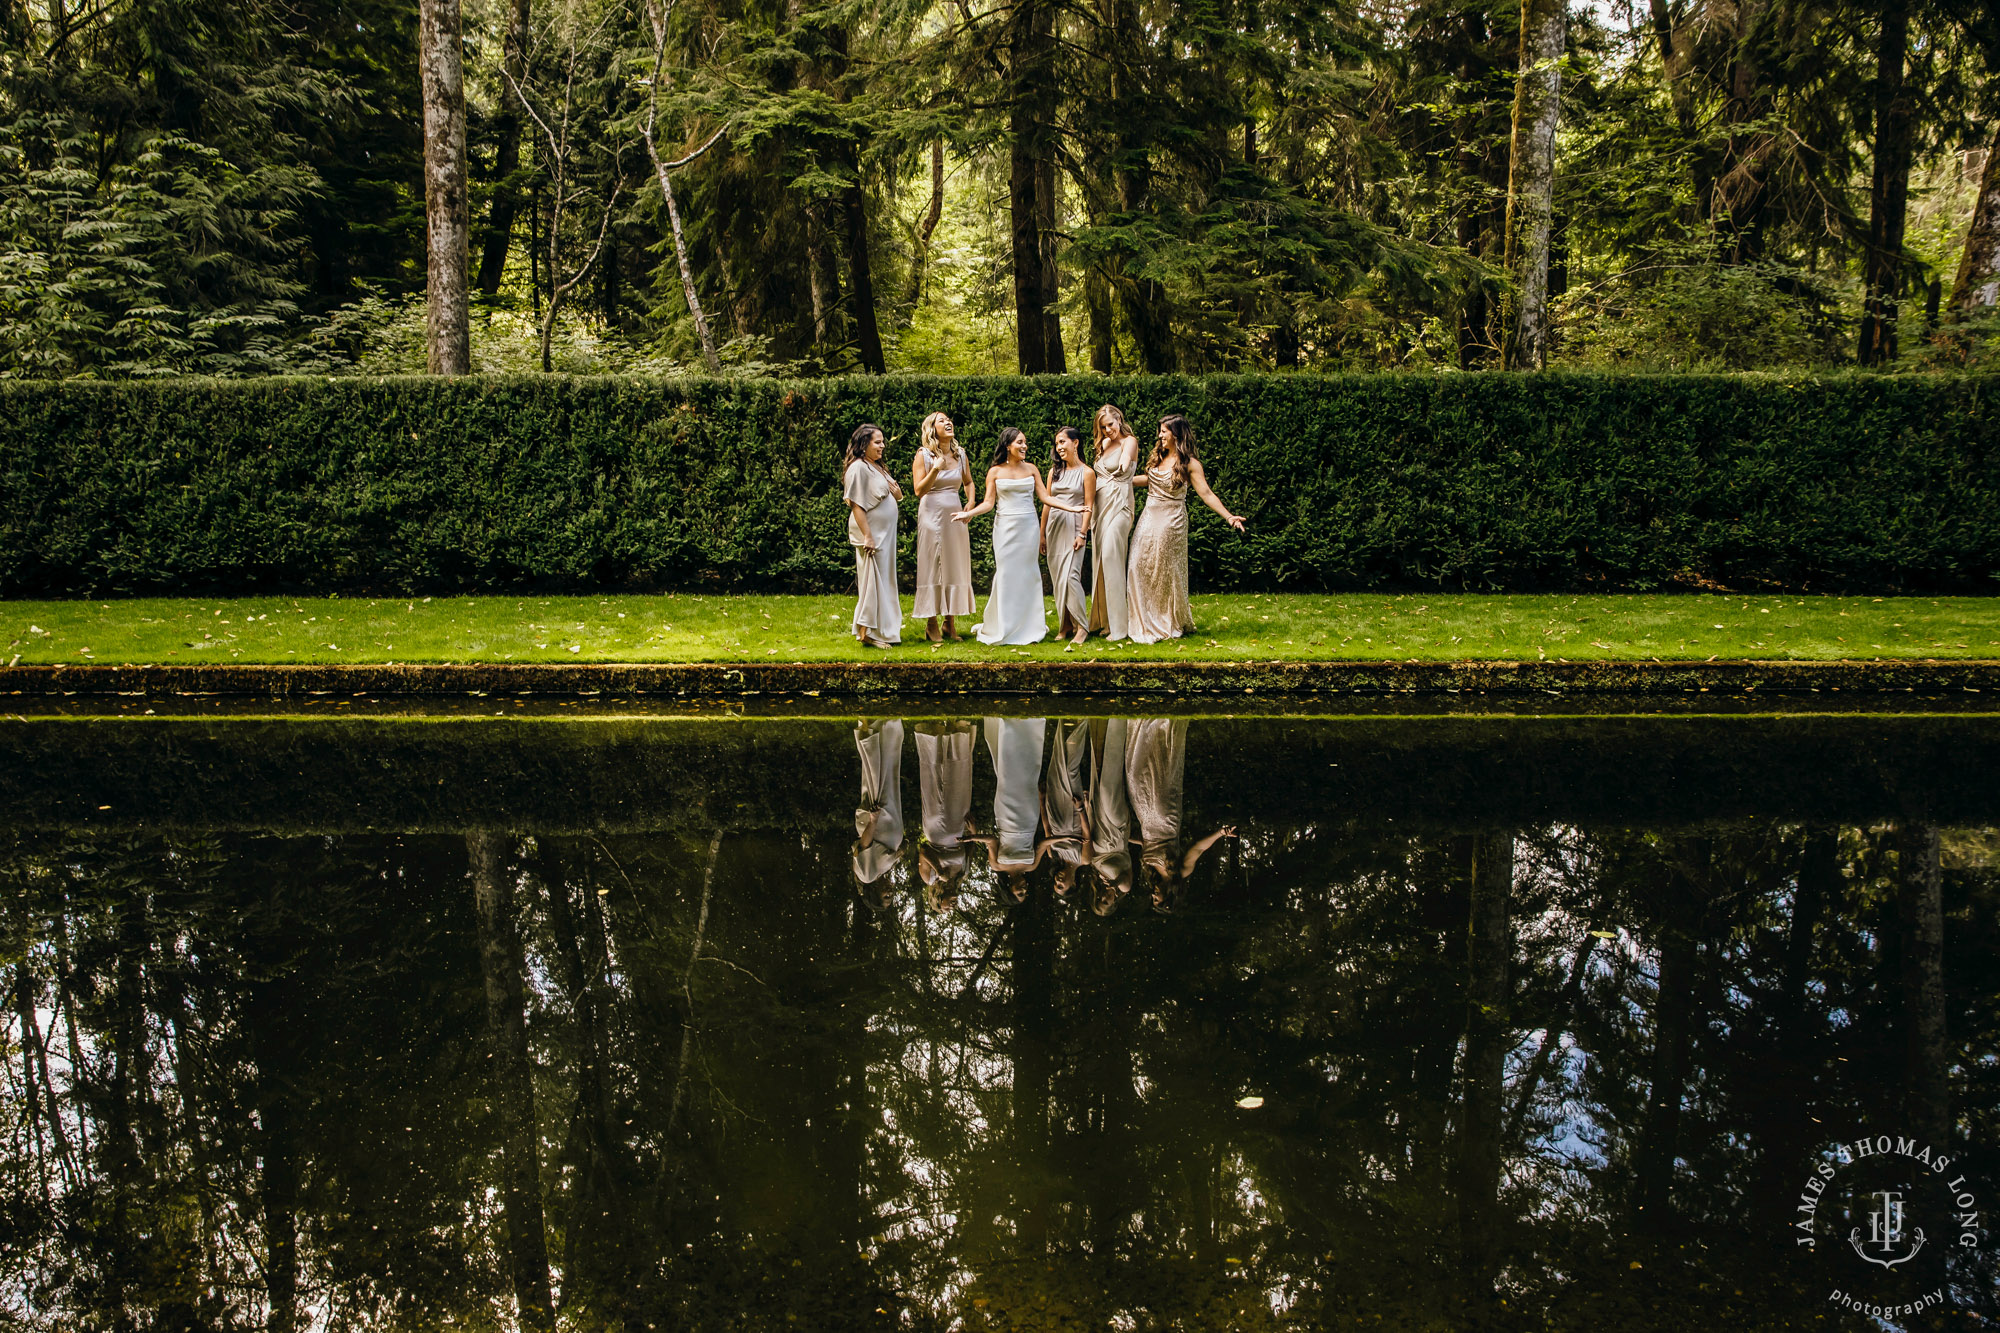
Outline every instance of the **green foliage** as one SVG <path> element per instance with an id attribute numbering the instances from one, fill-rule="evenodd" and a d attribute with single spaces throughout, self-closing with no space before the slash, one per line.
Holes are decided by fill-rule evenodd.
<path id="1" fill-rule="evenodd" d="M 1100 402 L 1118 402 L 1143 437 L 1167 410 L 1190 414 L 1216 490 L 1251 522 L 1244 537 L 1192 506 L 1193 581 L 1209 590 L 1380 587 L 1643 589 L 1712 582 L 1826 590 L 1993 589 L 2000 576 L 2000 436 L 1989 379 L 1931 377 L 1551 377 L 851 378 L 811 381 L 524 377 L 0 386 L 0 591 L 11 596 L 156 590 L 618 588 L 839 591 L 853 578 L 837 490 L 841 442 L 864 419 L 888 430 L 892 466 L 907 468 L 918 423 L 928 410 L 950 410 L 976 459 L 1003 424 L 1025 428 L 1041 458 L 1055 425 L 1086 422 Z"/>

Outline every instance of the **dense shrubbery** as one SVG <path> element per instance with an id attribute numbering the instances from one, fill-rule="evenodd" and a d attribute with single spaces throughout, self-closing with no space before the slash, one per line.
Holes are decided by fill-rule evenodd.
<path id="1" fill-rule="evenodd" d="M 1163 411 L 1189 413 L 1217 490 L 1251 522 L 1240 538 L 1193 505 L 1193 580 L 1202 588 L 1654 588 L 1712 582 L 1818 589 L 1993 589 L 2000 580 L 2000 439 L 1995 380 L 1891 377 L 1290 376 L 1208 378 L 856 378 L 803 382 L 542 377 L 17 385 L 0 387 L 0 591 L 9 595 L 260 589 L 716 588 L 827 591 L 852 585 L 837 483 L 840 446 L 856 423 L 874 419 L 891 434 L 890 461 L 905 474 L 922 414 L 949 409 L 980 470 L 1001 424 L 1023 426 L 1043 462 L 1054 425 L 1085 422 L 1103 400 L 1123 406 L 1146 446 Z"/>

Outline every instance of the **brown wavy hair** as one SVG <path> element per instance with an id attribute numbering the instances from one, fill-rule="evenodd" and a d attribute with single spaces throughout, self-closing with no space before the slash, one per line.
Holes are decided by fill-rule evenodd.
<path id="1" fill-rule="evenodd" d="M 1175 444 L 1174 458 L 1177 480 L 1184 484 L 1188 478 L 1190 464 L 1198 460 L 1193 427 L 1182 414 L 1176 413 L 1163 417 L 1161 424 L 1173 437 Z M 1148 470 L 1158 467 L 1166 459 L 1162 446 L 1156 442 L 1147 464 Z"/>

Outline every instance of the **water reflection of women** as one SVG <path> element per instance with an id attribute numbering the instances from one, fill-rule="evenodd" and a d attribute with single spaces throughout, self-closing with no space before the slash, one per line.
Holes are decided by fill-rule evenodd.
<path id="1" fill-rule="evenodd" d="M 916 737 L 922 816 L 922 837 L 917 850 L 917 867 L 931 907 L 945 911 L 956 905 L 958 885 L 968 866 L 968 852 L 963 839 L 969 828 L 972 789 L 973 727 L 966 721 L 918 723 Z"/>
<path id="2" fill-rule="evenodd" d="M 994 871 L 1007 876 L 1010 891 L 1016 900 L 1026 899 L 1026 874 L 1039 863 L 1049 844 L 1035 841 L 1040 820 L 1039 789 L 1047 719 L 984 718 L 984 733 L 996 774 L 995 834 L 967 837 L 987 848 Z"/>
<path id="3" fill-rule="evenodd" d="M 1098 719 L 1091 724 L 1092 773 L 1089 794 L 1089 860 L 1099 882 L 1092 909 L 1100 916 L 1111 913 L 1132 886 L 1133 872 L 1130 844 L 1132 814 L 1126 784 L 1125 761 L 1130 725 L 1126 718 Z"/>
<path id="4" fill-rule="evenodd" d="M 1221 838 L 1235 836 L 1234 826 L 1225 826 L 1181 852 L 1179 848 L 1183 812 L 1186 724 L 1184 719 L 1136 719 L 1131 722 L 1125 757 L 1125 777 L 1132 809 L 1140 824 L 1141 861 L 1151 882 L 1153 907 L 1163 912 L 1174 909 L 1182 889 L 1203 854 Z"/>
<path id="5" fill-rule="evenodd" d="M 1086 722 L 1057 722 L 1044 779 L 1041 812 L 1048 847 L 1057 864 L 1053 885 L 1058 894 L 1066 894 L 1075 881 L 1078 867 L 1082 864 L 1089 826 L 1088 793 L 1084 784 L 1084 762 L 1089 749 L 1089 728 Z"/>
<path id="6" fill-rule="evenodd" d="M 852 868 L 863 899 L 878 907 L 887 907 L 893 888 L 883 880 L 899 859 L 904 829 L 900 787 L 903 725 L 897 718 L 873 722 L 864 720 L 856 726 L 855 737 L 861 763 L 861 797 L 855 813 L 856 841 L 852 849 Z"/>

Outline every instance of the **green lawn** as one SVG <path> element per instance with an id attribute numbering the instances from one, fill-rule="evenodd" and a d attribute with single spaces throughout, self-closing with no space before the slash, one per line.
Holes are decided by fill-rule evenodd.
<path id="1" fill-rule="evenodd" d="M 667 596 L 156 599 L 0 603 L 8 657 L 23 663 L 340 663 L 481 661 L 600 662 L 778 661 L 1140 657 L 1204 660 L 1258 659 L 1525 660 L 1948 658 L 2000 658 L 2000 599 L 1684 595 L 1526 596 L 1505 595 L 1202 595 L 1193 599 L 1200 630 L 1187 638 L 1149 647 L 1094 639 L 1081 649 L 1050 641 L 1028 648 L 986 647 L 971 641 L 934 647 L 921 640 L 922 624 L 906 620 L 904 645 L 888 652 L 859 649 L 847 632 L 851 597 L 671 595 Z"/>

